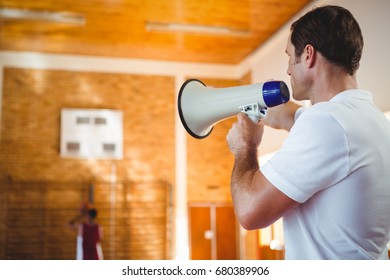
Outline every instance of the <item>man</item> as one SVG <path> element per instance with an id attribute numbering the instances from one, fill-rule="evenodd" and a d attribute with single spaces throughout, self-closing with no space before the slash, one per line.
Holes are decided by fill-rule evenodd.
<path id="1" fill-rule="evenodd" d="M 77 245 L 77 249 L 76 258 L 86 260 L 103 260 L 103 253 L 101 243 L 103 237 L 103 233 L 102 228 L 96 221 L 97 216 L 98 212 L 95 208 L 88 209 L 84 204 L 80 211 L 80 214 L 75 217 L 69 221 L 69 226 L 73 229 L 78 229 Z"/>
<path id="2" fill-rule="evenodd" d="M 291 102 L 268 110 L 266 118 L 255 125 L 245 114 L 241 113 L 227 136 L 228 145 L 235 158 L 231 181 L 231 192 L 237 217 L 244 228 L 251 229 L 264 228 L 283 216 L 286 254 L 286 259 L 388 259 L 387 243 L 390 237 L 390 124 L 373 103 L 371 93 L 358 89 L 356 77 L 363 46 L 363 39 L 359 25 L 348 10 L 335 6 L 325 6 L 312 10 L 292 24 L 286 50 L 289 60 L 287 72 L 290 76 L 293 96 L 296 100 L 311 100 L 312 107 L 304 109 Z M 281 148 L 270 161 L 260 168 L 257 159 L 257 150 L 261 142 L 264 123 L 275 128 L 282 128 L 291 132 Z"/>

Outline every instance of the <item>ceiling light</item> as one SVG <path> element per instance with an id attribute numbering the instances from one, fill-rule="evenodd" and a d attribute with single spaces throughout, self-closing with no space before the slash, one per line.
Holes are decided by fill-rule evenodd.
<path id="1" fill-rule="evenodd" d="M 0 8 L 0 19 L 19 20 L 45 21 L 60 23 L 79 25 L 84 25 L 86 21 L 85 16 L 80 14 L 68 12 L 55 12 L 39 10 L 16 9 L 12 8 Z"/>
<path id="2" fill-rule="evenodd" d="M 200 25 L 192 24 L 172 23 L 150 22 L 146 22 L 146 27 L 145 27 L 147 31 L 172 32 L 196 33 L 223 35 L 236 36 L 249 36 L 250 31 L 243 29 L 235 29 L 230 27 L 222 26 L 216 26 Z"/>

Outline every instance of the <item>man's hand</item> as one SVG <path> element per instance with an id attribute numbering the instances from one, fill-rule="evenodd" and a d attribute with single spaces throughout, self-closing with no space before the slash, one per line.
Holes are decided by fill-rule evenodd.
<path id="1" fill-rule="evenodd" d="M 283 193 L 269 182 L 260 171 L 257 158 L 257 149 L 261 142 L 263 134 L 264 128 L 262 121 L 256 124 L 252 121 L 242 112 L 237 115 L 238 121 L 233 126 L 226 137 L 230 150 L 235 156 L 231 179 L 231 193 L 236 215 L 240 223 L 245 229 L 250 230 L 267 227 L 285 214 L 290 209 L 298 204 Z"/>
<path id="2" fill-rule="evenodd" d="M 243 113 L 239 113 L 237 116 L 237 121 L 232 127 L 227 135 L 226 139 L 228 143 L 230 151 L 235 155 L 243 151 L 247 152 L 249 150 L 256 151 L 257 147 L 260 145 L 263 134 L 264 129 L 264 125 L 261 121 L 256 125 L 247 115 Z"/>

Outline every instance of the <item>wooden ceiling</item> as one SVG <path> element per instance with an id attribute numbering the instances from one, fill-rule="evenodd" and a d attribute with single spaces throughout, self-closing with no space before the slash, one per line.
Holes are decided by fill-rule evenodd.
<path id="1" fill-rule="evenodd" d="M 13 8 L 26 9 L 34 11 L 67 12 L 82 14 L 85 18 L 85 25 L 75 25 L 38 20 L 30 20 L 10 19 L 0 15 L 0 50 L 26 51 L 50 53 L 88 55 L 190 62 L 237 64 L 264 42 L 287 21 L 311 1 L 307 0 L 170 0 L 17 0 L 1 0 L 0 8 Z M 202 28 L 204 26 L 227 27 L 244 33 L 236 35 L 214 34 L 203 32 L 165 31 L 152 31 L 145 29 L 148 22 L 162 23 L 189 24 Z"/>

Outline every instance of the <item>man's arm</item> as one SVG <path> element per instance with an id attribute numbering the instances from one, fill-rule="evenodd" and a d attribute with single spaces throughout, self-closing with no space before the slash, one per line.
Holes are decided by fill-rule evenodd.
<path id="1" fill-rule="evenodd" d="M 231 193 L 237 218 L 242 226 L 247 229 L 256 229 L 265 227 L 271 224 L 281 217 L 291 209 L 299 204 L 299 203 L 290 198 L 280 191 L 266 179 L 260 171 L 257 158 L 257 149 L 261 142 L 263 131 L 263 123 L 255 124 L 244 114 L 240 113 L 237 121 L 227 135 L 227 140 L 229 147 L 235 158 L 231 181 Z"/>
<path id="2" fill-rule="evenodd" d="M 295 115 L 296 111 L 302 106 L 300 106 L 293 102 L 289 101 L 287 103 L 267 109 L 267 113 L 265 118 L 262 120 L 264 124 L 276 129 L 283 129 L 289 131 L 294 124 L 295 120 Z"/>
<path id="3" fill-rule="evenodd" d="M 80 214 L 76 216 L 70 220 L 69 219 L 68 226 L 73 229 L 77 229 L 78 227 L 78 225 L 83 218 L 83 214 Z"/>

